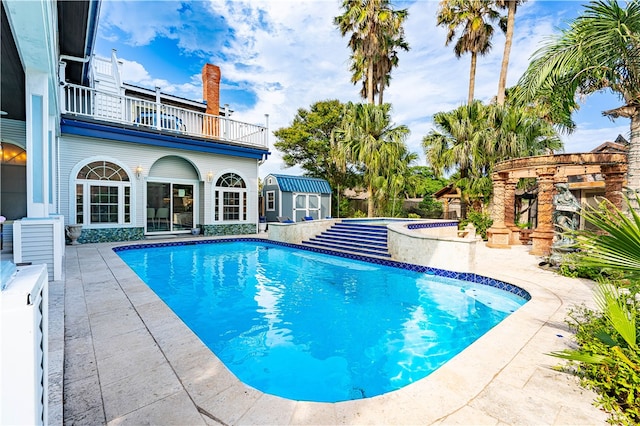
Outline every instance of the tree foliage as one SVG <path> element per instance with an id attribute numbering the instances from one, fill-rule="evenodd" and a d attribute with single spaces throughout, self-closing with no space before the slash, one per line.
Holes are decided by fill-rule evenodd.
<path id="1" fill-rule="evenodd" d="M 583 379 L 582 383 L 599 394 L 598 403 L 612 415 L 611 423 L 630 425 L 640 423 L 640 344 L 638 329 L 640 318 L 640 300 L 638 296 L 638 278 L 640 274 L 640 215 L 631 208 L 629 216 L 606 200 L 597 207 L 586 206 L 580 214 L 597 228 L 599 232 L 577 231 L 573 232 L 580 250 L 574 260 L 579 268 L 598 268 L 625 274 L 622 281 L 600 279 L 594 295 L 598 311 L 593 311 L 585 308 L 571 311 L 568 322 L 575 329 L 578 348 L 552 352 L 553 356 L 577 362 L 576 372 Z"/>
<path id="2" fill-rule="evenodd" d="M 456 170 L 460 172 L 454 183 L 462 191 L 461 210 L 462 217 L 466 218 L 466 206 L 469 202 L 487 200 L 492 192 L 491 173 L 496 162 L 519 157 L 544 154 L 561 149 L 562 144 L 552 126 L 524 109 L 511 106 L 485 105 L 478 100 L 448 112 L 441 112 L 434 115 L 434 123 L 436 128 L 423 138 L 423 146 L 428 161 L 438 177 Z"/>
<path id="3" fill-rule="evenodd" d="M 483 55 L 489 52 L 492 46 L 491 41 L 494 29 L 491 23 L 500 21 L 500 14 L 495 8 L 493 0 L 441 0 L 437 18 L 437 25 L 446 27 L 448 31 L 445 45 L 449 45 L 459 34 L 454 46 L 454 53 L 458 58 L 467 53 L 471 53 L 471 61 L 469 83 L 468 104 L 472 104 L 474 97 L 476 68 L 478 55 Z"/>
<path id="4" fill-rule="evenodd" d="M 399 50 L 409 51 L 409 46 L 404 37 L 403 25 L 408 15 L 407 9 L 394 10 L 388 0 L 344 0 L 342 6 L 344 13 L 333 20 L 338 27 L 343 37 L 351 33 L 348 45 L 352 51 L 351 59 L 352 83 L 363 82 L 361 96 L 370 103 L 374 103 L 376 94 L 379 98 L 378 104 L 382 105 L 384 88 L 389 85 L 391 69 L 398 65 L 398 56 Z"/>
<path id="5" fill-rule="evenodd" d="M 631 119 L 628 177 L 628 185 L 633 189 L 640 189 L 640 4 L 637 0 L 626 2 L 624 8 L 616 0 L 591 1 L 585 8 L 584 12 L 575 19 L 566 30 L 548 40 L 544 46 L 536 52 L 527 70 L 519 82 L 518 102 L 525 104 L 540 98 L 558 100 L 547 103 L 564 106 L 565 114 L 570 114 L 577 107 L 575 95 L 585 95 L 604 90 L 610 90 L 618 94 L 624 105 L 602 113 L 612 118 L 624 117 Z"/>
<path id="6" fill-rule="evenodd" d="M 331 136 L 335 129 L 343 122 L 344 104 L 337 100 L 325 100 L 314 103 L 309 109 L 300 108 L 289 127 L 283 127 L 273 132 L 277 140 L 274 145 L 283 155 L 283 161 L 287 167 L 299 166 L 303 169 L 306 176 L 326 179 L 333 189 L 355 186 L 358 182 L 358 176 L 349 169 L 342 169 L 336 163 L 331 148 Z M 331 204 L 337 206 L 337 202 Z"/>
<path id="7" fill-rule="evenodd" d="M 403 188 L 407 169 L 411 161 L 415 160 L 415 154 L 409 153 L 405 141 L 409 134 L 409 129 L 403 125 L 393 125 L 390 115 L 391 104 L 378 105 L 357 103 L 351 103 L 346 104 L 342 124 L 333 132 L 334 160 L 344 171 L 351 170 L 361 175 L 363 183 L 369 193 L 368 204 L 368 216 L 373 217 L 375 213 L 375 202 L 377 198 L 389 199 L 390 194 L 397 193 L 399 187 Z"/>

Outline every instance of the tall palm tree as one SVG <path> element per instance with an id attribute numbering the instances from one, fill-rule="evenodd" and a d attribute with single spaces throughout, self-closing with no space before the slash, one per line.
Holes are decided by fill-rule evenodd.
<path id="1" fill-rule="evenodd" d="M 504 105 L 507 75 L 510 53 L 512 45 L 515 23 L 515 17 L 517 9 L 517 6 L 527 1 L 525 0 L 495 0 L 498 7 L 507 9 L 507 19 L 505 33 L 505 43 L 501 67 L 497 97 L 497 105 Z"/>
<path id="2" fill-rule="evenodd" d="M 398 49 L 409 50 L 408 44 L 404 39 L 403 24 L 408 15 L 407 9 L 395 10 L 391 7 L 389 0 L 343 0 L 342 6 L 344 13 L 333 20 L 343 36 L 352 33 L 348 44 L 352 51 L 351 61 L 352 82 L 363 81 L 362 96 L 370 103 L 374 103 L 375 94 L 380 93 L 380 105 L 382 102 L 382 94 L 384 86 L 388 84 L 388 80 L 391 69 L 398 64 L 397 57 Z"/>
<path id="3" fill-rule="evenodd" d="M 341 126 L 334 133 L 333 140 L 336 163 L 351 164 L 362 173 L 364 183 L 369 194 L 368 203 L 368 217 L 374 217 L 374 201 L 376 197 L 377 184 L 380 176 L 391 176 L 397 167 L 397 163 L 407 150 L 405 141 L 409 134 L 409 129 L 403 125 L 396 126 L 391 122 L 390 113 L 390 104 L 377 105 L 373 104 L 349 103 L 345 107 L 344 119 Z"/>
<path id="4" fill-rule="evenodd" d="M 468 51 L 471 55 L 471 61 L 469 83 L 468 104 L 472 103 L 474 98 L 475 78 L 478 54 L 483 55 L 489 52 L 492 46 L 490 41 L 494 31 L 491 23 L 500 19 L 500 15 L 491 0 L 441 0 L 437 18 L 437 25 L 446 27 L 448 31 L 445 45 L 449 45 L 454 39 L 459 29 L 461 29 L 461 33 L 454 46 L 454 53 L 458 58 Z"/>
<path id="5" fill-rule="evenodd" d="M 576 95 L 585 95 L 608 89 L 618 94 L 625 104 L 615 109 L 603 111 L 603 115 L 613 118 L 623 117 L 631 119 L 630 130 L 630 142 L 628 156 L 628 186 L 634 190 L 640 189 L 640 1 L 634 0 L 626 3 L 626 8 L 621 7 L 616 0 L 593 1 L 585 6 L 584 12 L 573 21 L 569 28 L 550 40 L 536 52 L 527 70 L 520 80 L 519 102 L 527 102 L 540 96 L 557 99 L 568 108 L 574 105 L 573 100 Z"/>

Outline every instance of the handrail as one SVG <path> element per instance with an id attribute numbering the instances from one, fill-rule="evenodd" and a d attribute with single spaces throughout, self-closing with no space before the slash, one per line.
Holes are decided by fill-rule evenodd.
<path id="1" fill-rule="evenodd" d="M 83 86 L 68 83 L 63 86 L 64 95 L 61 108 L 63 113 L 123 124 L 132 125 L 207 139 L 264 147 L 268 147 L 268 129 L 264 126 L 241 122 L 222 116 L 213 115 L 165 104 L 133 97 L 115 94 Z"/>

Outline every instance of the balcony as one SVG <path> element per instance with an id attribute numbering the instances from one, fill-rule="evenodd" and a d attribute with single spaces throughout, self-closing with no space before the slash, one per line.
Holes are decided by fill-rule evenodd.
<path id="1" fill-rule="evenodd" d="M 201 112 L 166 104 L 159 101 L 153 101 L 111 93 L 107 91 L 66 83 L 61 88 L 61 112 L 64 114 L 117 124 L 153 130 L 168 134 L 174 134 L 202 139 L 267 149 L 268 145 L 268 128 L 264 126 L 246 123 L 234 120 L 227 117 L 207 114 Z"/>

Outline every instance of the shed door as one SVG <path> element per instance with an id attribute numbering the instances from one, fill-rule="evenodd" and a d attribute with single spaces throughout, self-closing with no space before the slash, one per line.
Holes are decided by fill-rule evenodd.
<path id="1" fill-rule="evenodd" d="M 311 217 L 314 219 L 318 219 L 321 217 L 320 210 L 320 196 L 316 194 L 295 194 L 294 216 L 296 222 L 304 220 L 304 217 Z"/>

